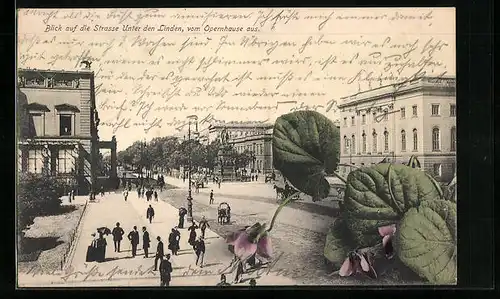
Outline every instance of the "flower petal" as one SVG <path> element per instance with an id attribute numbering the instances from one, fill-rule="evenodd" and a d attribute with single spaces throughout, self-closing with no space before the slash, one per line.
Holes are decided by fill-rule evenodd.
<path id="1" fill-rule="evenodd" d="M 379 233 L 382 237 L 395 234 L 396 230 L 396 225 L 394 224 L 390 225 L 384 226 L 383 227 L 379 227 L 378 230 Z"/>
<path id="2" fill-rule="evenodd" d="M 343 263 L 339 271 L 339 275 L 343 277 L 347 276 L 351 276 L 353 273 L 353 266 L 349 257 L 347 257 Z"/>
<path id="3" fill-rule="evenodd" d="M 247 259 L 251 256 L 256 253 L 257 248 L 257 244 L 249 241 L 247 233 L 243 233 L 238 236 L 238 237 L 233 244 L 234 244 L 234 252 L 237 257 L 242 261 L 246 260 Z"/>
<path id="4" fill-rule="evenodd" d="M 384 248 L 386 247 L 388 242 L 390 241 L 391 237 L 390 235 L 385 235 L 387 236 L 384 236 L 382 240 L 382 244 Z"/>
<path id="5" fill-rule="evenodd" d="M 261 237 L 258 242 L 257 245 L 257 254 L 265 258 L 268 258 L 272 256 L 272 246 L 271 239 L 268 235 L 264 235 L 266 236 Z"/>
<path id="6" fill-rule="evenodd" d="M 226 238 L 226 242 L 229 244 L 234 245 L 234 243 L 243 232 L 244 234 L 244 231 L 240 231 L 233 232 L 227 235 Z"/>

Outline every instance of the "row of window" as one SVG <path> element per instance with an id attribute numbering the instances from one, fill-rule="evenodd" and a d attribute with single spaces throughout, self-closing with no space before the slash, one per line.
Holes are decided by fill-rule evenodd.
<path id="1" fill-rule="evenodd" d="M 34 136 L 45 136 L 45 113 L 36 113 L 34 112 L 29 114 L 29 120 L 30 132 L 32 132 Z M 59 114 L 59 136 L 72 136 L 74 131 L 73 129 L 74 125 L 74 121 L 75 115 L 73 114 Z"/>
<path id="2" fill-rule="evenodd" d="M 432 104 L 431 107 L 431 115 L 434 116 L 440 116 L 440 105 L 438 104 Z M 456 115 L 456 105 L 454 104 L 450 104 L 450 117 L 455 117 Z M 418 106 L 413 104 L 412 109 L 412 113 L 413 117 L 417 117 L 418 115 Z M 401 107 L 399 111 L 400 111 L 401 120 L 406 118 L 406 111 L 405 107 Z M 366 124 L 366 114 L 361 115 L 361 124 L 364 125 Z M 388 114 L 387 111 L 383 111 L 386 112 L 383 116 L 382 120 L 387 122 L 388 118 Z M 355 116 L 351 116 L 351 126 L 355 126 Z M 347 117 L 344 117 L 344 127 L 347 127 Z"/>
<path id="3" fill-rule="evenodd" d="M 26 169 L 23 169 L 22 160 L 22 153 L 19 149 L 20 160 L 19 158 L 19 169 L 31 173 L 37 173 L 39 174 L 43 172 L 44 168 L 48 168 L 45 170 L 52 172 L 50 160 L 51 161 L 50 151 L 48 151 L 46 155 L 42 149 L 31 149 L 26 152 L 27 156 L 27 162 Z M 73 150 L 63 149 L 57 151 L 57 156 L 55 160 L 55 170 L 60 174 L 67 174 L 72 173 L 75 169 L 76 162 L 76 158 L 73 154 Z"/>
<path id="4" fill-rule="evenodd" d="M 433 172 L 434 176 L 438 176 L 438 177 L 442 176 L 442 164 L 440 163 L 435 163 L 431 166 L 433 166 Z M 341 168 L 341 173 L 345 173 L 349 172 L 348 169 L 348 167 L 343 167 L 345 168 Z M 451 168 L 453 171 L 453 175 L 455 175 L 455 167 L 456 167 L 455 163 L 453 163 L 451 164 Z M 361 166 L 364 166 L 364 163 L 361 163 Z M 355 165 L 355 163 L 352 163 L 352 165 Z M 376 163 L 372 163 L 373 165 Z M 402 163 L 405 164 L 407 163 Z"/>
<path id="5" fill-rule="evenodd" d="M 263 155 L 264 153 L 264 145 L 262 144 L 255 144 L 255 143 L 251 145 L 242 145 L 238 146 L 237 144 L 236 148 L 237 152 L 242 153 L 246 150 L 254 153 L 257 155 Z"/>
<path id="6" fill-rule="evenodd" d="M 356 153 L 356 138 L 353 134 L 350 139 L 346 136 L 344 136 L 344 153 L 347 154 L 351 153 L 352 154 Z M 436 127 L 432 129 L 432 151 L 441 151 L 441 142 L 440 129 Z M 450 144 L 450 151 L 456 151 L 456 127 L 452 127 L 450 131 L 450 137 L 451 135 Z M 401 151 L 406 151 L 407 144 L 407 140 L 406 131 L 402 130 L 400 133 Z M 377 154 L 378 150 L 378 134 L 374 131 L 372 135 L 372 152 Z M 384 152 L 389 152 L 389 132 L 384 130 L 383 136 Z M 418 134 L 417 129 L 413 129 L 412 135 L 413 139 L 413 151 L 418 151 Z M 367 135 L 363 131 L 362 138 L 362 145 L 361 152 L 366 154 L 367 150 Z"/>

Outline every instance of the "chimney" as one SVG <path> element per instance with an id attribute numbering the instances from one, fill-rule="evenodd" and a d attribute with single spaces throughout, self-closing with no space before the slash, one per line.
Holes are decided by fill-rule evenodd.
<path id="1" fill-rule="evenodd" d="M 82 70 L 90 70 L 92 62 L 87 60 L 83 60 L 82 62 L 81 60 L 80 66 Z"/>

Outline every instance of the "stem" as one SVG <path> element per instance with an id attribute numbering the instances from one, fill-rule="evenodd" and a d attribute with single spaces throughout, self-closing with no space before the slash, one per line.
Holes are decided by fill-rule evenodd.
<path id="1" fill-rule="evenodd" d="M 286 198 L 280 205 L 275 212 L 272 219 L 270 225 L 268 230 L 267 228 L 267 232 L 271 231 L 273 227 L 277 216 L 283 207 L 287 205 L 299 192 L 296 192 Z"/>
<path id="2" fill-rule="evenodd" d="M 343 183 L 347 185 L 347 183 L 346 179 L 345 179 L 338 174 L 339 173 L 333 172 L 334 176 L 341 180 Z"/>

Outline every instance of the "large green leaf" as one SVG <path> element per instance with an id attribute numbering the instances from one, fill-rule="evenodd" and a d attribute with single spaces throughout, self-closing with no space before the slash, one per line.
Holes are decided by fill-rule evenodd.
<path id="1" fill-rule="evenodd" d="M 457 253 L 456 208 L 456 204 L 450 201 L 438 200 L 432 200 L 421 203 L 420 207 L 410 209 L 403 218 L 397 230 L 396 243 L 396 250 L 402 262 L 420 276 L 435 284 L 455 284 L 457 280 L 457 262 L 456 257 Z"/>
<path id="2" fill-rule="evenodd" d="M 298 190 L 313 197 L 313 200 L 317 200 L 327 197 L 330 189 L 330 184 L 325 180 L 325 175 L 333 173 L 336 168 L 339 161 L 340 134 L 339 130 L 334 123 L 320 113 L 312 111 L 299 111 L 280 116 L 275 123 L 273 133 L 273 161 L 274 167 L 280 171 Z"/>
<path id="3" fill-rule="evenodd" d="M 423 201 L 435 199 L 440 197 L 440 193 L 433 182 L 423 171 L 403 165 L 383 163 L 361 168 L 351 172 L 348 176 L 344 200 L 344 207 L 348 226 L 355 240 L 362 246 L 370 246 L 379 239 L 378 227 L 394 223 L 400 219 L 407 210 L 418 205 Z"/>
<path id="4" fill-rule="evenodd" d="M 346 258 L 349 252 L 355 248 L 349 244 L 350 237 L 349 232 L 344 222 L 341 218 L 337 218 L 327 234 L 326 239 L 324 250 L 324 254 L 325 258 L 331 262 L 335 267 L 340 267 L 343 262 Z"/>

